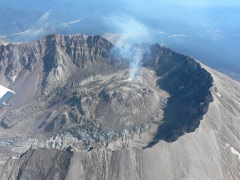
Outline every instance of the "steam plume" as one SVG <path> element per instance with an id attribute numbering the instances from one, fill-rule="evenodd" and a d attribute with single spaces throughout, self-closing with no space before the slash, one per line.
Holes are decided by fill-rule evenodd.
<path id="1" fill-rule="evenodd" d="M 135 77 L 140 75 L 141 73 L 140 66 L 141 68 L 142 62 L 141 64 L 143 57 L 143 52 L 140 46 L 136 45 L 136 43 L 141 43 L 146 41 L 146 39 L 149 39 L 149 34 L 148 28 L 141 23 L 135 19 L 125 16 L 116 18 L 112 18 L 112 24 L 116 27 L 117 31 L 117 32 L 121 33 L 121 35 L 117 41 L 116 46 L 120 48 L 120 53 L 122 57 L 126 59 L 129 63 L 130 72 L 129 79 L 129 80 L 133 80 Z"/>

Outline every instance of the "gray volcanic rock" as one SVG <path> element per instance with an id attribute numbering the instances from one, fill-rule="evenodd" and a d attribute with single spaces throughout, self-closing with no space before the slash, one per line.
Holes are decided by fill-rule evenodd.
<path id="1" fill-rule="evenodd" d="M 32 43 L 20 44 L 10 44 L 6 46 L 2 45 L 0 55 L 1 53 L 1 73 L 5 72 L 3 77 L 6 77 L 1 80 L 1 84 L 7 85 L 6 80 L 10 83 L 12 83 L 18 78 L 27 78 L 29 75 L 24 75 L 29 72 L 34 72 L 36 73 L 43 72 L 41 75 L 43 80 L 38 80 L 42 83 L 43 87 L 39 87 L 38 92 L 47 92 L 51 89 L 58 86 L 62 82 L 67 79 L 70 75 L 74 75 L 79 69 L 83 70 L 90 66 L 94 64 L 98 64 L 102 65 L 102 61 L 106 58 L 108 52 L 112 45 L 111 43 L 99 36 L 90 36 L 88 37 L 83 35 L 71 36 L 49 35 L 39 40 Z M 87 69 L 90 70 L 91 66 Z M 28 76 L 26 77 L 22 77 L 20 76 L 24 76 Z"/>
<path id="2" fill-rule="evenodd" d="M 129 148 L 116 151 L 112 151 L 106 150 L 100 147 L 94 148 L 90 151 L 79 151 L 69 148 L 71 156 L 68 161 L 69 155 L 65 155 L 64 158 L 60 158 L 55 161 L 56 166 L 61 167 L 63 171 L 62 178 L 71 180 L 80 179 L 174 179 L 196 179 L 200 180 L 204 179 L 223 180 L 227 179 L 232 180 L 240 179 L 240 148 L 239 136 L 240 98 L 239 94 L 240 90 L 240 84 L 224 75 L 204 66 L 212 74 L 214 81 L 213 87 L 211 89 L 214 99 L 209 108 L 208 112 L 205 114 L 200 126 L 195 132 L 184 135 L 176 141 L 171 143 L 161 141 L 154 146 L 146 149 Z M 19 159 L 11 158 L 4 165 L 0 174 L 2 179 L 6 178 L 15 179 L 24 179 L 28 173 L 30 177 L 38 176 L 40 172 L 39 169 L 45 168 L 48 164 L 44 163 L 40 164 L 38 160 L 43 159 L 44 162 L 53 157 L 55 153 L 60 154 L 67 154 L 67 151 L 51 149 L 40 149 L 36 150 L 30 150 Z M 54 170 L 55 166 L 47 168 L 49 177 L 58 177 L 59 173 Z M 22 176 L 18 176 L 19 172 L 18 168 L 22 168 Z M 38 155 L 44 152 L 44 156 L 38 156 Z M 22 166 L 23 159 L 26 163 Z M 29 157 L 30 152 L 34 155 Z"/>
<path id="3" fill-rule="evenodd" d="M 212 85 L 212 78 L 210 74 L 205 70 L 193 59 L 176 53 L 171 51 L 170 49 L 166 49 L 166 50 L 162 52 L 161 58 L 162 60 L 158 61 L 158 65 L 156 71 L 157 75 L 160 77 L 157 82 L 160 88 L 168 92 L 171 96 L 168 100 L 167 106 L 164 112 L 164 122 L 159 128 L 155 140 L 164 140 L 169 142 L 174 141 L 180 136 L 185 133 L 192 132 L 198 127 L 203 116 L 207 112 L 208 108 L 208 104 L 212 101 L 212 97 L 211 93 L 209 89 Z M 153 142 L 151 145 L 155 144 Z"/>
<path id="4" fill-rule="evenodd" d="M 155 179 L 161 178 L 166 179 L 228 179 L 233 176 L 239 177 L 238 172 L 239 168 L 238 159 L 240 155 L 237 147 L 237 127 L 228 125 L 228 117 L 237 124 L 240 103 L 239 96 L 239 83 L 228 79 L 224 76 L 202 65 L 192 58 L 178 54 L 167 48 L 158 45 L 136 44 L 123 49 L 118 48 L 100 36 L 72 35 L 74 36 L 48 35 L 42 39 L 28 44 L 16 44 L 2 45 L 0 52 L 0 83 L 13 89 L 17 94 L 8 102 L 14 105 L 10 107 L 3 107 L 0 111 L 1 123 L 0 140 L 0 152 L 1 160 L 5 161 L 9 156 L 15 156 L 2 165 L 0 178 L 25 179 L 37 176 L 41 179 Z M 49 166 L 41 162 L 52 160 Z M 224 157 L 224 152 L 229 152 L 228 159 Z M 141 66 L 132 68 L 133 63 Z M 225 132 L 226 127 L 230 128 Z"/>
<path id="5" fill-rule="evenodd" d="M 130 46 L 123 50 L 116 47 L 105 39 L 99 36 L 89 36 L 79 35 L 71 36 L 49 35 L 42 39 L 28 44 L 10 44 L 6 46 L 1 46 L 0 58 L 2 79 L 1 84 L 8 84 L 17 92 L 12 101 L 13 107 L 5 108 L 1 111 L 1 127 L 12 130 L 6 132 L 3 143 L 11 150 L 16 146 L 21 148 L 15 151 L 19 154 L 31 146 L 38 147 L 56 147 L 63 149 L 75 142 L 75 147 L 88 149 L 94 142 L 106 146 L 129 133 L 130 139 L 134 139 L 134 134 L 144 133 L 159 126 L 158 130 L 147 135 L 151 137 L 155 134 L 153 141 L 149 138 L 140 147 L 144 147 L 148 142 L 150 147 L 159 140 L 173 141 L 186 132 L 193 132 L 199 125 L 200 120 L 206 112 L 212 97 L 209 89 L 212 85 L 212 77 L 193 59 L 176 53 L 167 48 L 156 45 L 141 44 Z M 136 59 L 142 62 L 140 75 L 135 74 L 136 78 L 131 80 L 133 69 L 128 68 Z M 168 91 L 171 96 L 167 101 L 168 96 Z"/>
<path id="6" fill-rule="evenodd" d="M 134 80 L 129 80 L 129 74 L 132 72 L 128 68 L 130 61 L 122 56 L 119 49 L 103 38 L 99 36 L 91 36 L 77 35 L 71 36 L 49 35 L 37 41 L 26 44 L 10 44 L 6 46 L 1 46 L 0 58 L 2 79 L 1 83 L 7 85 L 12 88 L 17 92 L 10 102 L 14 106 L 2 108 L 0 113 L 1 117 L 1 126 L 8 131 L 2 130 L 2 146 L 10 151 L 17 153 L 22 153 L 32 146 L 36 148 L 42 147 L 66 149 L 69 145 L 73 145 L 79 149 L 89 149 L 95 142 L 105 146 L 114 141 L 120 138 L 125 139 L 133 139 L 135 134 L 141 134 L 159 125 L 161 121 L 163 113 L 163 108 L 167 101 L 168 93 L 159 89 L 156 83 L 157 77 L 154 70 L 144 67 L 141 68 L 141 77 Z M 151 138 L 144 142 L 141 146 L 146 146 L 151 140 Z M 152 131 L 149 136 L 153 136 Z"/>
<path id="7" fill-rule="evenodd" d="M 1 179 L 30 179 L 43 180 L 41 179 L 51 180 L 55 179 L 56 180 L 61 180 L 65 179 L 67 171 L 70 161 L 71 154 L 70 154 L 66 151 L 60 151 L 52 149 L 51 152 L 46 155 L 46 149 L 37 150 L 29 149 L 25 154 L 21 155 L 17 166 L 14 166 L 14 169 L 11 169 L 12 167 L 16 162 L 16 157 L 14 157 L 10 158 L 7 164 L 3 166 L 1 175 Z M 10 178 L 9 176 L 6 172 L 10 171 L 8 170 L 12 171 Z"/>

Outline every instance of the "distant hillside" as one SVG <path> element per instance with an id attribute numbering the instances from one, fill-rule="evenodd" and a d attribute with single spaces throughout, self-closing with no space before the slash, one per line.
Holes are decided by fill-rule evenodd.
<path id="1" fill-rule="evenodd" d="M 17 9 L 6 7 L 1 6 L 0 9 L 0 35 L 3 36 L 10 36 L 24 31 L 31 27 L 41 16 L 42 12 L 40 11 L 26 10 Z"/>
<path id="2" fill-rule="evenodd" d="M 2 0 L 0 7 L 0 37 L 5 36 L 12 42 L 31 42 L 41 38 L 48 34 L 53 34 L 70 35 L 75 34 L 98 35 L 103 35 L 111 41 L 116 39 L 121 34 L 127 37 L 127 42 L 139 43 L 144 42 L 152 44 L 157 43 L 168 47 L 179 53 L 184 54 L 199 60 L 208 66 L 217 70 L 223 68 L 230 72 L 235 73 L 232 78 L 236 79 L 240 73 L 240 64 L 238 60 L 239 52 L 240 29 L 239 18 L 240 7 L 213 7 L 209 9 L 190 8 L 192 12 L 184 8 L 177 14 L 172 11 L 174 7 L 170 5 L 165 7 L 157 6 L 162 8 L 155 14 L 150 9 L 150 11 L 135 9 L 135 5 L 129 8 L 127 2 L 110 2 L 105 0 L 93 3 L 89 1 L 84 0 L 80 2 L 76 0 L 69 1 L 63 0 L 59 1 L 53 0 L 45 0 L 37 2 L 28 0 L 14 0 L 12 1 Z M 140 37 L 138 30 L 144 29 L 146 33 L 141 33 Z M 130 24 L 132 20 L 136 25 Z M 162 10 L 167 8 L 167 12 Z M 188 16 L 193 13 L 194 15 Z"/>
<path id="3" fill-rule="evenodd" d="M 1 45 L 8 42 L 8 41 L 1 39 L 0 40 L 0 45 Z"/>

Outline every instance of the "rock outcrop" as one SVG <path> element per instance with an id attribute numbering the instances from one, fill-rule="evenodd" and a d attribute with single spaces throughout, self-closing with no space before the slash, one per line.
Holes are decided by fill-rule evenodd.
<path id="1" fill-rule="evenodd" d="M 165 141 L 158 142 L 155 146 L 146 149 L 130 148 L 126 148 L 115 151 L 109 151 L 97 145 L 89 151 L 79 150 L 70 147 L 66 150 L 46 149 L 29 150 L 19 158 L 13 157 L 8 160 L 2 167 L 0 179 L 26 179 L 27 176 L 42 179 L 67 179 L 71 180 L 84 179 L 171 179 L 202 179 L 225 180 L 225 179 L 234 180 L 239 179 L 240 175 L 240 159 L 239 149 L 240 145 L 239 138 L 240 96 L 239 98 L 240 84 L 224 75 L 204 66 L 212 74 L 214 82 L 211 91 L 213 95 L 213 100 L 199 127 L 195 132 L 189 133 L 183 136 L 176 141 L 169 143 Z M 60 167 L 61 172 L 57 171 Z"/>
<path id="2" fill-rule="evenodd" d="M 138 44 L 130 46 L 122 50 L 116 47 L 105 39 L 99 36 L 72 35 L 74 36 L 49 35 L 33 43 L 1 45 L 0 54 L 0 83 L 13 89 L 17 94 L 10 100 L 12 107 L 3 107 L 0 112 L 1 121 L 0 146 L 0 154 L 3 161 L 10 156 L 15 156 L 2 165 L 2 178 L 25 179 L 39 175 L 39 179 L 157 179 L 161 177 L 165 179 L 233 179 L 239 175 L 238 133 L 237 128 L 229 123 L 229 119 L 237 125 L 239 117 L 239 96 L 240 84 L 202 65 L 193 58 L 178 54 L 167 48 L 159 45 Z M 47 167 L 42 163 L 46 158 L 54 160 Z M 223 156 L 227 151 L 229 159 Z M 63 167 L 65 171 L 59 172 Z M 28 151 L 19 157 L 24 151 Z"/>

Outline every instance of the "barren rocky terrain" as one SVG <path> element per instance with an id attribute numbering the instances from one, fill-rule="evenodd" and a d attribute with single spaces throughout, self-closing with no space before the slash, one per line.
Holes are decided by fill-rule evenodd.
<path id="1" fill-rule="evenodd" d="M 124 49 L 116 47 L 105 39 L 99 36 L 71 35 L 72 36 L 49 35 L 39 40 L 31 43 L 1 45 L 0 50 L 0 83 L 14 90 L 17 94 L 9 101 L 12 107 L 3 107 L 0 111 L 1 128 L 0 133 L 0 155 L 2 163 L 0 177 L 4 179 L 56 179 L 160 179 L 215 179 L 240 179 L 239 123 L 240 111 L 240 83 L 201 64 L 193 58 L 178 54 L 167 48 L 159 45 L 136 44 Z M 136 63 L 138 67 L 131 67 Z"/>

